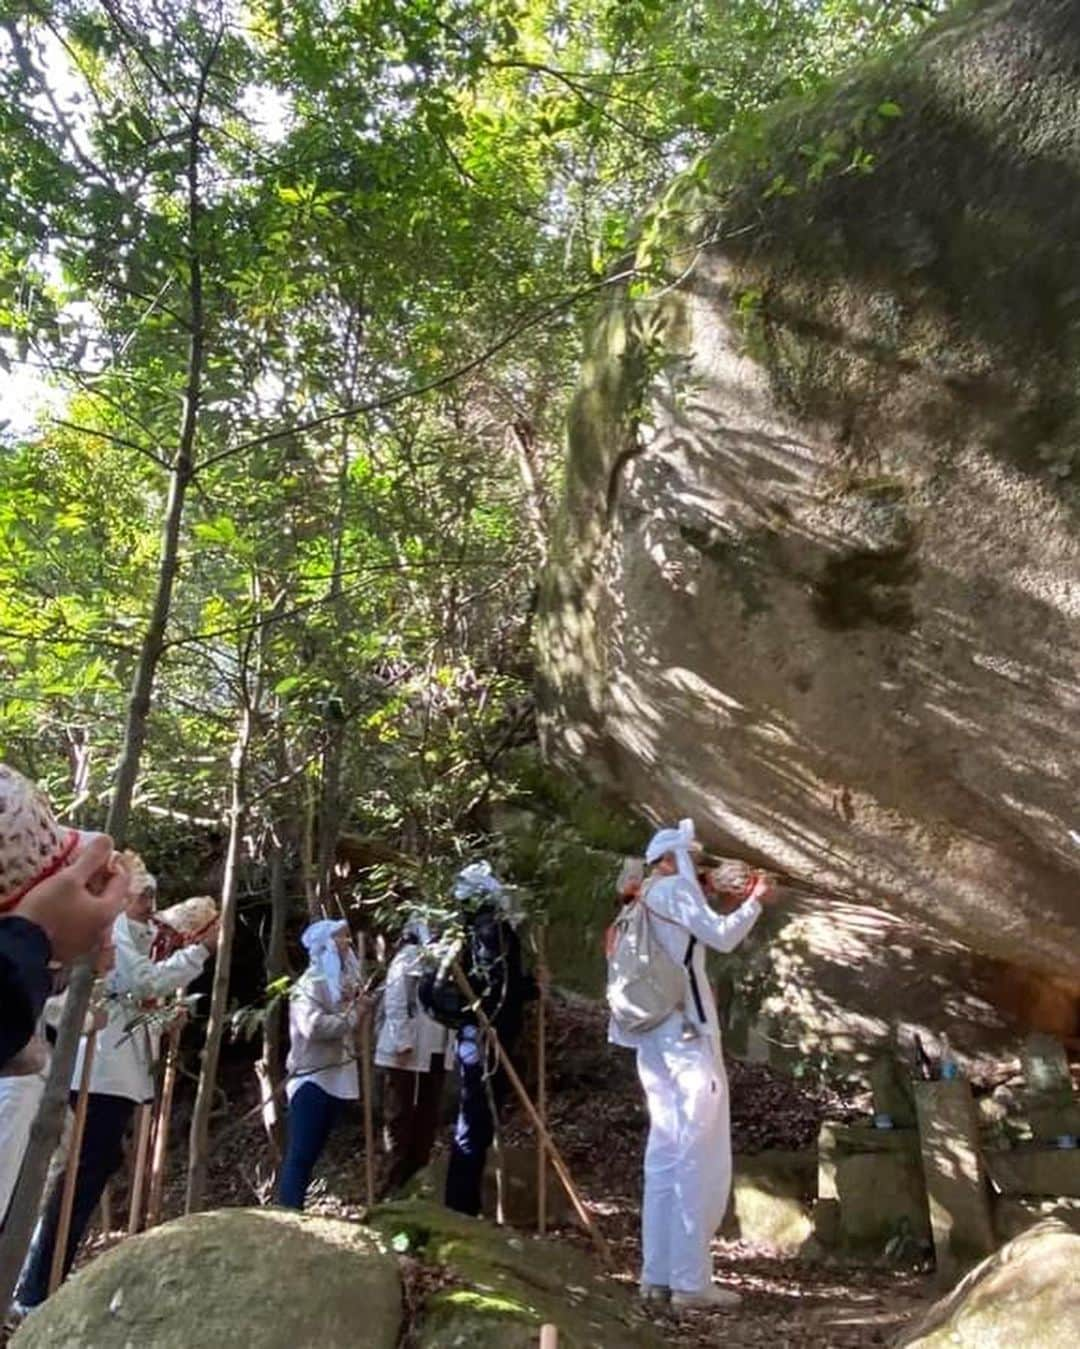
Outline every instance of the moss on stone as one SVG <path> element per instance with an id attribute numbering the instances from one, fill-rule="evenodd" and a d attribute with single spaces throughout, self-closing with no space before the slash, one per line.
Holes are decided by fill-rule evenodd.
<path id="1" fill-rule="evenodd" d="M 415 1329 L 416 1343 L 423 1349 L 465 1344 L 500 1349 L 534 1346 L 540 1325 L 554 1322 L 567 1349 L 651 1349 L 660 1343 L 628 1293 L 598 1273 L 589 1256 L 565 1244 L 527 1236 L 420 1201 L 405 1201 L 376 1208 L 368 1222 L 387 1240 L 426 1264 L 442 1267 L 454 1283 L 427 1300 Z"/>

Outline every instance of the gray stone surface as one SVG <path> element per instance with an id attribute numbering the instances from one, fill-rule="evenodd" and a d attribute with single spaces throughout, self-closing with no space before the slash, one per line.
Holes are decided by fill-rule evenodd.
<path id="1" fill-rule="evenodd" d="M 918 1133 L 938 1275 L 942 1280 L 953 1279 L 957 1273 L 994 1250 L 995 1240 L 988 1183 L 982 1160 L 977 1118 L 968 1082 L 961 1080 L 914 1083 L 919 1126 Z"/>
<path id="2" fill-rule="evenodd" d="M 986 1150 L 983 1155 L 987 1172 L 997 1188 L 1006 1196 L 1039 1196 L 1080 1198 L 1080 1149 L 1067 1150 L 1043 1148 L 1001 1151 Z"/>
<path id="3" fill-rule="evenodd" d="M 194 1345 L 294 1349 L 309 1346 L 340 1349 L 362 1342 L 367 1349 L 396 1349 L 403 1321 L 401 1284 L 396 1260 L 373 1233 L 355 1224 L 272 1209 L 227 1209 L 181 1218 L 123 1242 L 76 1274 L 26 1320 L 11 1342 L 21 1349 L 190 1349 Z"/>
<path id="4" fill-rule="evenodd" d="M 700 252 L 672 250 L 672 272 L 688 275 L 659 302 L 620 300 L 597 326 L 571 420 L 565 502 L 538 618 L 543 736 L 552 755 L 659 819 L 691 814 L 712 847 L 763 862 L 832 892 L 909 911 L 985 952 L 1060 981 L 1060 1020 L 1074 1022 L 1080 982 L 1080 850 L 1075 846 L 1080 756 L 1080 465 L 1080 131 L 1080 24 L 1075 0 L 1002 0 L 928 38 L 912 55 L 850 79 L 839 92 L 771 123 L 761 169 L 719 145 L 701 213 L 711 230 L 722 211 L 726 239 Z M 800 146 L 834 133 L 849 144 L 854 113 L 894 99 L 903 115 L 874 131 L 872 174 L 831 173 L 809 183 Z M 657 333 L 671 359 L 663 376 L 648 384 L 647 341 Z M 778 171 L 798 187 L 793 197 L 764 194 Z"/>
<path id="5" fill-rule="evenodd" d="M 823 1245 L 836 1246 L 855 1252 L 881 1254 L 893 1237 L 908 1236 L 919 1243 L 930 1241 L 930 1222 L 916 1130 L 886 1130 L 826 1123 L 819 1133 L 818 1205 L 815 1214 L 817 1234 Z"/>

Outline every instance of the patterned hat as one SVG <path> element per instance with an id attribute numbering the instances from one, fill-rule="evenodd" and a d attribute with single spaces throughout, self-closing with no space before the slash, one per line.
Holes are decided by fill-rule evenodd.
<path id="1" fill-rule="evenodd" d="M 12 909 L 33 886 L 55 873 L 73 857 L 80 840 L 79 832 L 62 826 L 57 822 L 45 793 L 16 770 L 6 765 L 0 765 L 0 913 Z"/>
<path id="2" fill-rule="evenodd" d="M 218 918 L 218 913 L 215 900 L 208 896 L 196 896 L 183 901 L 155 914 L 153 922 L 167 926 L 182 935 L 190 936 L 202 931 Z"/>

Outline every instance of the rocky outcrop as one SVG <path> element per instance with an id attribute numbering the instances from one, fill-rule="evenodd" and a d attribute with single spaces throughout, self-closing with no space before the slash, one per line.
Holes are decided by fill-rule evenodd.
<path id="1" fill-rule="evenodd" d="M 1055 1222 L 1041 1223 L 1006 1245 L 978 1266 L 910 1332 L 897 1343 L 913 1349 L 978 1349 L 996 1344 L 1013 1349 L 1072 1349 L 1080 1340 L 1080 1283 L 1075 1276 L 1080 1264 L 1080 1239 Z"/>
<path id="2" fill-rule="evenodd" d="M 572 417 L 564 513 L 544 591 L 538 627 L 544 733 L 552 756 L 660 820 L 692 813 L 708 842 L 855 900 L 908 909 L 985 953 L 1039 971 L 1070 1014 L 1080 981 L 1080 751 L 1080 422 L 1080 0 L 1007 0 L 978 7 L 816 103 L 783 110 L 747 139 L 721 146 L 667 196 L 666 219 L 695 218 L 694 232 L 669 243 L 672 283 L 656 300 L 624 297 L 598 326 Z"/>
<path id="3" fill-rule="evenodd" d="M 20 1349 L 54 1349 L 58 1346 L 93 1346 L 97 1349 L 187 1349 L 191 1346 L 260 1346 L 264 1349 L 294 1349 L 305 1345 L 342 1346 L 362 1343 L 372 1349 L 395 1349 L 403 1323 L 402 1289 L 396 1261 L 371 1232 L 353 1224 L 278 1210 L 225 1209 L 180 1219 L 123 1242 L 73 1277 L 26 1320 L 11 1342 Z"/>

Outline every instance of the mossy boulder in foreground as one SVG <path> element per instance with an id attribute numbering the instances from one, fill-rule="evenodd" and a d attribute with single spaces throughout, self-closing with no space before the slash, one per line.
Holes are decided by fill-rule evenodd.
<path id="1" fill-rule="evenodd" d="M 194 1346 L 257 1346 L 261 1349 L 327 1349 L 362 1344 L 368 1349 L 395 1349 L 404 1320 L 398 1263 L 371 1231 L 354 1224 L 273 1209 L 224 1209 L 182 1218 L 123 1242 L 78 1273 L 25 1322 L 12 1341 L 19 1349 L 90 1349 L 190 1349 Z"/>

